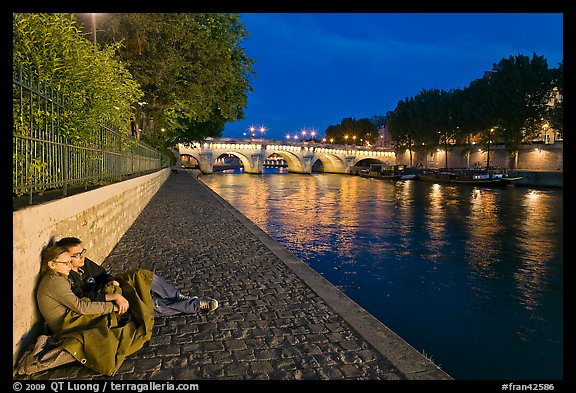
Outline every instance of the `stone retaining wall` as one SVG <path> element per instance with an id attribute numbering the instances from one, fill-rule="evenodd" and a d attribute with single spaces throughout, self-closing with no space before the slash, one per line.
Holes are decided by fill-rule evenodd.
<path id="1" fill-rule="evenodd" d="M 46 245 L 67 236 L 74 236 L 83 240 L 84 246 L 90 249 L 90 258 L 100 265 L 168 177 L 171 170 L 167 168 L 151 174 L 102 187 L 94 190 L 38 205 L 32 206 L 13 212 L 13 360 L 15 364 L 21 351 L 42 332 L 41 318 L 36 303 L 35 292 L 39 279 L 41 252 Z"/>
<path id="2" fill-rule="evenodd" d="M 521 145 L 518 149 L 517 160 L 511 159 L 505 146 L 500 144 L 491 146 L 490 155 L 490 165 L 508 169 L 538 171 L 552 171 L 563 172 L 563 143 L 559 142 L 554 144 L 548 144 L 536 143 L 528 145 Z M 469 158 L 462 147 L 450 147 L 448 153 L 448 168 L 458 168 L 472 166 L 477 163 L 484 167 L 487 163 L 487 152 L 478 148 L 472 149 Z M 446 160 L 445 151 L 442 148 L 430 154 L 424 154 L 413 152 L 412 165 L 422 164 L 425 168 L 441 168 L 446 167 Z M 396 156 L 396 163 L 410 165 L 410 156 L 408 150 L 404 153 Z"/>

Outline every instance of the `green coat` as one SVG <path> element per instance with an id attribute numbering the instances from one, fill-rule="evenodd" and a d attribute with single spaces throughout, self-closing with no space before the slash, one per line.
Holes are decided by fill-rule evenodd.
<path id="1" fill-rule="evenodd" d="M 125 358 L 139 350 L 151 338 L 154 321 L 153 303 L 150 293 L 150 287 L 154 272 L 142 269 L 134 269 L 123 273 L 115 279 L 120 283 L 120 288 L 112 286 L 106 288 L 111 291 L 120 291 L 129 303 L 129 311 L 121 315 L 115 312 L 102 315 L 85 315 L 69 310 L 64 320 L 62 332 L 59 337 L 64 338 L 63 347 L 84 365 L 101 374 L 110 376 L 114 375 L 123 363 Z"/>

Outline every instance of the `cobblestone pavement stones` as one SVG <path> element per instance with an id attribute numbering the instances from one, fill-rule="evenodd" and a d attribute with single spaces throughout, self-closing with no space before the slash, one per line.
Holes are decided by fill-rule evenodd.
<path id="1" fill-rule="evenodd" d="M 128 357 L 114 377 L 102 376 L 78 364 L 67 365 L 30 376 L 23 379 L 200 380 L 288 380 L 311 379 L 400 380 L 407 378 L 365 340 L 322 299 L 261 242 L 197 180 L 187 172 L 170 176 L 102 264 L 113 274 L 134 267 L 149 269 L 181 289 L 184 294 L 215 297 L 221 305 L 212 315 L 180 315 L 156 318 L 152 338 L 140 351 Z"/>

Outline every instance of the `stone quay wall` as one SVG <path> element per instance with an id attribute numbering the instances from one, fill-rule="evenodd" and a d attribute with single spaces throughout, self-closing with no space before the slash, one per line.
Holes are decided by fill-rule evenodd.
<path id="1" fill-rule="evenodd" d="M 90 257 L 95 262 L 101 264 L 168 177 L 171 169 L 167 168 L 160 171 L 57 200 L 24 208 L 13 212 L 13 363 L 19 355 L 41 332 L 43 328 L 35 297 L 35 291 L 40 278 L 40 269 L 41 253 L 44 247 L 63 237 L 72 236 L 80 238 L 83 242 L 85 247 L 90 249 Z"/>

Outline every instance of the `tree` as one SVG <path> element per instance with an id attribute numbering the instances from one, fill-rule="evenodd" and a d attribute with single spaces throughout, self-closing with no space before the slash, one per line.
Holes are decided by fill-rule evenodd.
<path id="1" fill-rule="evenodd" d="M 13 66 L 20 65 L 31 71 L 34 77 L 48 84 L 68 98 L 68 110 L 65 114 L 66 121 L 61 123 L 59 132 L 73 139 L 85 141 L 95 137 L 103 119 L 116 124 L 128 124 L 131 104 L 139 99 L 142 93 L 137 84 L 123 64 L 115 58 L 118 45 L 108 45 L 98 49 L 88 40 L 82 37 L 80 29 L 74 20 L 72 14 L 61 14 L 15 13 L 13 17 Z"/>
<path id="2" fill-rule="evenodd" d="M 551 73 L 548 67 L 547 62 L 543 56 L 538 56 L 534 53 L 531 59 L 523 55 L 511 56 L 494 65 L 492 74 L 489 80 L 490 90 L 495 103 L 496 121 L 510 154 L 515 154 L 519 145 L 524 142 L 529 142 L 540 133 L 543 122 L 548 114 L 547 104 L 550 96 L 551 82 Z"/>
<path id="3" fill-rule="evenodd" d="M 368 143 L 372 145 L 378 136 L 378 128 L 369 118 L 362 118 L 358 120 L 354 118 L 343 118 L 340 124 L 335 125 L 331 125 L 326 129 L 325 134 L 327 139 L 334 138 L 337 143 L 362 145 Z"/>
<path id="4" fill-rule="evenodd" d="M 375 115 L 370 119 L 373 124 L 378 128 L 379 128 L 385 125 L 387 120 L 387 115 Z"/>
<path id="5" fill-rule="evenodd" d="M 250 83 L 254 72 L 252 68 L 254 61 L 245 54 L 241 44 L 248 35 L 240 21 L 239 15 L 231 14 L 165 13 L 125 13 L 121 14 L 103 14 L 98 26 L 105 26 L 103 32 L 98 31 L 98 43 L 122 43 L 119 55 L 141 87 L 144 93 L 143 100 L 147 104 L 143 106 L 133 105 L 133 111 L 140 112 L 137 116 L 149 119 L 154 118 L 153 127 L 145 120 L 144 137 L 165 148 L 170 144 L 220 136 L 226 122 L 242 119 L 248 93 L 252 91 Z M 163 133 L 162 129 L 171 131 Z"/>
<path id="6" fill-rule="evenodd" d="M 400 152 L 405 150 L 409 150 L 409 162 L 411 166 L 413 163 L 413 150 L 414 142 L 413 135 L 417 132 L 418 126 L 415 120 L 414 112 L 416 111 L 414 98 L 407 98 L 404 100 L 399 101 L 394 111 L 389 111 L 387 114 L 387 128 L 394 142 L 393 143 L 396 150 Z"/>
<path id="7" fill-rule="evenodd" d="M 551 70 L 552 86 L 549 97 L 551 104 L 548 108 L 548 117 L 551 123 L 551 126 L 561 134 L 563 134 L 563 62 L 561 62 L 557 68 Z"/>

